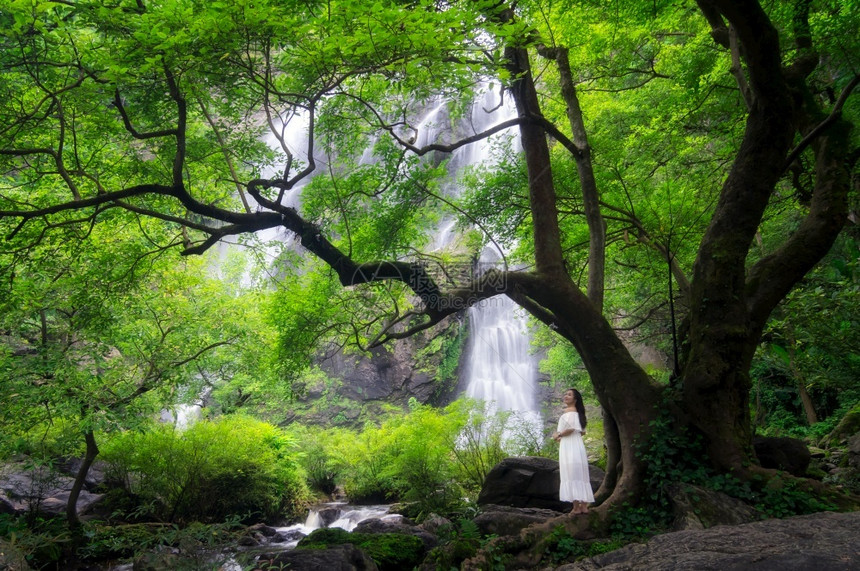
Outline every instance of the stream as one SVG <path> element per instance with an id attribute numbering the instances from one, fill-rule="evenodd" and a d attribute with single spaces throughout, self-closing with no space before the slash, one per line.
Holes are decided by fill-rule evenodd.
<path id="1" fill-rule="evenodd" d="M 218 551 L 212 550 L 205 550 L 194 552 L 171 548 L 168 554 L 177 556 L 177 565 L 181 561 L 184 568 L 188 568 L 186 562 L 196 561 L 205 568 L 221 571 L 241 571 L 248 568 L 247 564 L 261 555 L 294 549 L 301 539 L 317 529 L 324 528 L 340 528 L 351 532 L 360 522 L 374 518 L 399 520 L 401 516 L 389 513 L 390 505 L 353 506 L 345 502 L 332 502 L 318 505 L 310 510 L 305 522 L 287 526 L 267 527 L 269 535 L 265 533 L 254 533 L 255 544 L 232 546 Z M 134 562 L 109 562 L 102 567 L 101 571 L 133 571 L 135 567 Z"/>

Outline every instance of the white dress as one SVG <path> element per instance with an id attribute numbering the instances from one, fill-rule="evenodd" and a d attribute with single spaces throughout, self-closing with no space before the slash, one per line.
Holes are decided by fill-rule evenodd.
<path id="1" fill-rule="evenodd" d="M 578 412 L 566 412 L 561 415 L 558 424 L 558 433 L 573 428 L 573 433 L 560 438 L 559 447 L 559 459 L 560 481 L 559 500 L 569 502 L 578 501 L 590 503 L 594 501 L 590 480 L 587 456 L 582 437 L 582 432 Z"/>

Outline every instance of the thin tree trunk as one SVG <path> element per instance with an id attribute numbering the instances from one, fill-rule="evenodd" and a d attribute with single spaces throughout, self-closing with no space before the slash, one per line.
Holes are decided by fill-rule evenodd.
<path id="1" fill-rule="evenodd" d="M 81 523 L 77 513 L 77 504 L 80 493 L 84 485 L 88 472 L 99 452 L 93 431 L 90 430 L 85 433 L 86 451 L 85 456 L 79 469 L 72 487 L 67 503 L 66 510 L 67 521 L 71 529 L 76 529 L 80 527 Z"/>
<path id="2" fill-rule="evenodd" d="M 799 369 L 797 365 L 796 342 L 792 325 L 789 323 L 786 328 L 787 340 L 787 351 L 789 359 L 789 369 L 797 384 L 797 388 L 808 425 L 812 425 L 818 422 L 817 414 L 814 407 L 812 400 L 806 388 L 805 379 L 803 374 Z"/>
<path id="3" fill-rule="evenodd" d="M 520 136 L 528 172 L 529 204 L 533 222 L 533 231 L 536 272 L 548 276 L 566 276 L 564 266 L 555 189 L 552 174 L 549 148 L 544 128 L 533 121 L 525 121 L 519 125 Z M 508 67 L 514 77 L 518 78 L 512 86 L 511 91 L 519 117 L 527 118 L 540 117 L 541 113 L 539 102 L 531 71 L 528 51 L 523 47 L 508 47 L 505 51 Z"/>
<path id="4" fill-rule="evenodd" d="M 598 310 L 602 312 L 605 288 L 605 223 L 600 210 L 598 190 L 592 164 L 590 147 L 579 101 L 571 72 L 567 48 L 558 47 L 556 53 L 556 62 L 559 73 L 561 92 L 567 107 L 567 115 L 571 127 L 573 143 L 580 152 L 573 157 L 577 167 L 583 200 L 586 221 L 589 229 L 589 247 L 587 296 Z"/>

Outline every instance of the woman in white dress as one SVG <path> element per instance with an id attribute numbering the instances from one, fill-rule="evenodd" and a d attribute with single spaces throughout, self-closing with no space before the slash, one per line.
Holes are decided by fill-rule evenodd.
<path id="1" fill-rule="evenodd" d="M 563 394 L 564 411 L 559 420 L 557 430 L 552 436 L 559 444 L 559 456 L 560 484 L 559 497 L 561 501 L 568 501 L 573 503 L 572 514 L 583 514 L 588 512 L 588 505 L 594 501 L 590 482 L 588 461 L 582 437 L 587 423 L 584 406 L 581 395 L 576 389 L 569 389 Z"/>

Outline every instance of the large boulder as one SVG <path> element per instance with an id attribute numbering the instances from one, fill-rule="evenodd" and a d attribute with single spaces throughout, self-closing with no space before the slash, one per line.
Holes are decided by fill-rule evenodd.
<path id="1" fill-rule="evenodd" d="M 522 508 L 539 508 L 563 512 L 570 511 L 571 503 L 558 501 L 559 479 L 558 461 L 540 457 L 514 457 L 505 459 L 494 467 L 487 475 L 477 501 L 480 506 L 489 504 Z M 595 491 L 603 480 L 603 472 L 598 468 L 590 465 L 591 486 Z"/>
<path id="2" fill-rule="evenodd" d="M 843 444 L 851 437 L 860 433 L 860 403 L 858 403 L 847 413 L 833 430 L 819 442 L 819 446 L 823 448 L 829 448 Z"/>
<path id="3" fill-rule="evenodd" d="M 805 476 L 811 460 L 811 454 L 803 441 L 798 439 L 785 437 L 755 437 L 754 442 L 754 449 L 762 467 L 783 470 L 793 475 L 801 477 Z"/>
<path id="4" fill-rule="evenodd" d="M 696 529 L 704 529 L 720 525 L 739 525 L 760 520 L 763 516 L 756 509 L 740 500 L 712 490 L 691 484 L 678 483 L 668 486 L 668 496 L 673 508 L 674 518 L 673 529 L 677 531 Z"/>
<path id="5" fill-rule="evenodd" d="M 369 518 L 358 523 L 352 531 L 356 533 L 370 533 L 374 534 L 391 533 L 397 533 L 414 536 L 420 539 L 424 545 L 426 552 L 433 548 L 438 544 L 438 540 L 435 535 L 418 526 L 405 523 L 406 519 L 399 521 L 390 521 L 380 518 Z"/>
<path id="6" fill-rule="evenodd" d="M 858 433 L 849 438 L 847 448 L 848 458 L 847 462 L 848 466 L 856 470 L 860 470 L 860 433 Z"/>
<path id="7" fill-rule="evenodd" d="M 860 568 L 860 550 L 856 539 L 860 536 L 860 512 L 848 513 L 825 513 L 782 519 L 773 519 L 736 526 L 719 526 L 704 530 L 679 531 L 656 536 L 644 544 L 631 544 L 621 549 L 558 567 L 555 571 L 654 571 L 685 570 L 708 571 L 804 571 L 812 569 L 819 571 L 847 571 Z"/>

